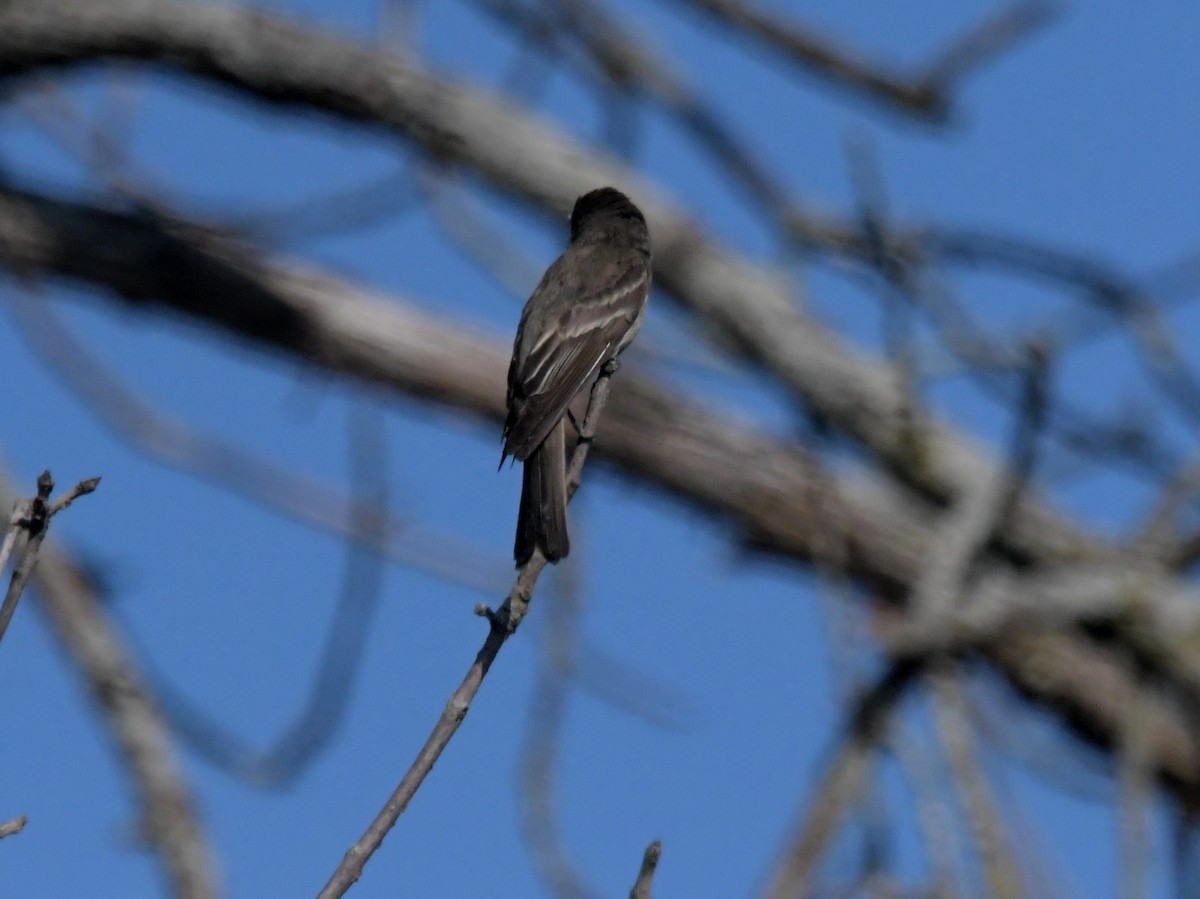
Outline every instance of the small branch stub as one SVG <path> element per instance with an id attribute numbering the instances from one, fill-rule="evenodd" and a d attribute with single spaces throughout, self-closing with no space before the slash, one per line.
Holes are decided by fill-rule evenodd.
<path id="1" fill-rule="evenodd" d="M 12 560 L 12 574 L 0 610 L 0 641 L 7 630 L 24 589 L 32 575 L 39 549 L 54 515 L 66 508 L 78 497 L 93 492 L 101 481 L 99 477 L 83 480 L 52 504 L 48 501 L 54 487 L 54 479 L 47 469 L 37 478 L 37 492 L 34 497 L 16 503 L 8 520 L 0 551 L 0 573 Z"/>
<path id="2" fill-rule="evenodd" d="M 96 490 L 102 478 L 98 476 L 77 483 L 72 489 L 58 498 L 49 509 L 52 517 L 70 506 L 75 500 Z"/>
<path id="3" fill-rule="evenodd" d="M 636 881 L 630 893 L 630 899 L 652 899 L 652 892 L 653 880 L 662 850 L 661 841 L 655 840 L 645 850 L 641 867 Z"/>

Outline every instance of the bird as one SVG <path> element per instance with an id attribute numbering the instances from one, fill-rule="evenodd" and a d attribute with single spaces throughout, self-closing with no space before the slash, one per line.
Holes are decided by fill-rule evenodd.
<path id="1" fill-rule="evenodd" d="M 609 366 L 632 341 L 644 318 L 652 280 L 650 235 L 643 213 L 625 194 L 612 187 L 601 187 L 577 197 L 570 218 L 570 238 L 566 250 L 550 265 L 523 308 L 514 342 L 507 382 L 507 416 L 503 429 L 501 467 L 509 456 L 523 463 L 522 489 L 514 545 L 514 559 L 519 569 L 539 550 L 548 563 L 567 557 L 570 547 L 566 516 L 566 422 L 573 399 L 589 389 L 603 366 Z"/>

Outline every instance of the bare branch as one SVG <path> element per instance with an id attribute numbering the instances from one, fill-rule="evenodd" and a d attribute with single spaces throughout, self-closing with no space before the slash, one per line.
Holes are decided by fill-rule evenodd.
<path id="1" fill-rule="evenodd" d="M 956 83 L 1007 51 L 1054 20 L 1058 12 L 1056 4 L 1045 0 L 1021 0 L 1006 7 L 1001 7 L 951 43 L 938 56 L 924 71 L 920 78 L 922 82 L 936 87 L 944 93 L 957 87 Z"/>
<path id="2" fill-rule="evenodd" d="M 160 855 L 171 895 L 180 899 L 211 899 L 219 894 L 209 846 L 194 809 L 195 804 L 185 784 L 168 737 L 168 730 L 139 674 L 88 586 L 88 578 L 50 543 L 42 545 L 35 583 L 41 608 L 47 614 L 53 630 L 103 714 L 138 796 L 144 836 Z M 13 493 L 6 479 L 0 475 L 0 503 Z"/>
<path id="3" fill-rule="evenodd" d="M 480 268 L 494 281 L 515 297 L 524 297 L 541 276 L 541 270 L 528 253 L 524 253 L 506 229 L 488 224 L 481 209 L 462 196 L 460 186 L 450 174 L 431 167 L 419 178 L 419 184 L 432 214 L 445 236 L 454 243 L 462 255 Z"/>
<path id="4" fill-rule="evenodd" d="M 916 75 L 907 75 L 870 61 L 794 22 L 773 18 L 744 0 L 686 0 L 687 4 L 700 9 L 726 26 L 744 32 L 808 71 L 902 112 L 937 123 L 943 123 L 950 118 L 953 91 L 962 77 L 1007 49 L 1048 22 L 1050 9 L 1044 2 L 1021 2 L 988 19 L 957 40 L 924 71 Z"/>
<path id="5" fill-rule="evenodd" d="M 930 545 L 928 563 L 914 586 L 913 611 L 907 629 L 920 641 L 928 641 L 933 634 L 944 633 L 953 609 L 966 595 L 977 564 L 989 542 L 1002 531 L 1014 511 L 1034 465 L 1037 439 L 1045 418 L 1047 388 L 1044 350 L 1031 349 L 1022 405 L 1018 411 L 1009 466 L 962 499 L 941 521 Z M 892 652 L 901 651 L 897 644 L 892 644 Z"/>
<path id="6" fill-rule="evenodd" d="M 510 351 L 507 345 L 344 283 L 300 268 L 267 263 L 240 246 L 175 220 L 113 212 L 0 188 L 0 258 L 18 270 L 57 273 L 114 291 L 131 301 L 182 313 L 237 336 L 322 367 L 495 420 L 503 416 L 502 382 Z M 855 483 L 820 467 L 797 446 L 772 440 L 740 423 L 735 414 L 706 412 L 683 396 L 630 372 L 612 398 L 597 448 L 611 463 L 733 523 L 748 546 L 806 561 L 831 553 L 830 563 L 870 586 L 881 602 L 902 602 L 920 572 L 933 511 L 881 485 Z M 977 588 L 992 600 L 973 599 L 963 628 L 1020 690 L 1048 704 L 1081 737 L 1111 750 L 1119 730 L 1118 708 L 1112 702 L 1125 677 L 1106 650 L 1083 644 L 1077 633 L 1007 635 L 1010 609 L 1034 621 L 1049 612 L 1059 625 L 1071 615 L 1115 615 L 1130 595 L 1147 596 L 1161 655 L 1193 690 L 1200 664 L 1171 636 L 1196 609 L 1184 586 L 1154 573 L 1136 574 L 1102 541 L 1083 537 L 1026 499 L 1011 520 L 1006 537 L 1030 559 L 1066 559 L 1071 565 L 1031 579 L 992 573 Z M 1188 795 L 1200 778 L 1194 727 L 1161 708 L 1155 739 L 1159 772 L 1171 789 Z M 880 424 L 856 403 L 855 374 L 833 361 L 818 377 L 850 417 L 869 429 Z M 957 477 L 973 476 L 972 488 L 996 476 L 977 454 L 951 437 L 942 457 Z M 821 537 L 832 527 L 845 536 L 844 544 Z M 148 257 L 160 262 L 150 267 L 131 263 Z M 919 468 L 928 479 L 933 459 Z"/>
<path id="7" fill-rule="evenodd" d="M 1120 867 L 1118 896 L 1122 899 L 1141 899 L 1150 895 L 1152 835 L 1151 805 L 1153 798 L 1153 783 L 1147 763 L 1147 719 L 1145 713 L 1148 706 L 1143 696 L 1139 696 L 1127 708 L 1118 756 L 1119 800 L 1119 849 Z"/>
<path id="8" fill-rule="evenodd" d="M 511 0 L 475 0 L 476 4 L 504 21 L 508 27 L 518 29 L 527 39 L 553 51 L 561 44 L 576 43 L 581 47 L 610 88 L 637 99 L 650 99 L 676 120 L 768 216 L 796 247 L 827 243 L 831 237 L 826 224 L 804 213 L 790 198 L 786 186 L 757 159 L 753 147 L 741 139 L 682 77 L 673 71 L 633 29 L 624 26 L 602 6 L 590 0 L 568 0 L 542 7 L 534 7 Z M 564 52 L 564 60 L 569 66 L 575 57 Z M 594 74 L 585 66 L 587 76 Z"/>
<path id="9" fill-rule="evenodd" d="M 51 505 L 50 512 L 51 517 L 70 506 L 75 500 L 96 490 L 102 478 L 97 476 L 77 483 L 71 490 L 61 496 Z"/>
<path id="10" fill-rule="evenodd" d="M 868 774 L 876 749 L 886 730 L 888 717 L 897 702 L 924 667 L 924 661 L 910 658 L 896 662 L 857 700 L 847 723 L 844 736 L 835 758 L 823 774 L 815 795 L 806 799 L 807 812 L 798 830 L 788 843 L 763 894 L 763 899 L 789 899 L 813 892 L 813 879 L 832 839 L 840 829 L 845 811 L 858 794 Z"/>
<path id="11" fill-rule="evenodd" d="M 897 722 L 890 740 L 890 749 L 900 765 L 914 797 L 916 815 L 932 879 L 931 895 L 937 897 L 965 894 L 962 870 L 964 850 L 961 831 L 944 788 L 948 778 L 944 762 L 924 742 L 913 727 Z"/>
<path id="12" fill-rule="evenodd" d="M 528 610 L 536 582 L 547 561 L 536 548 L 531 558 L 518 571 L 516 581 L 506 600 L 495 612 L 483 606 L 476 611 L 488 619 L 490 626 L 487 638 L 463 681 L 452 695 L 436 725 L 407 773 L 362 837 L 346 853 L 317 899 L 333 899 L 342 896 L 361 876 L 365 865 L 402 814 L 461 724 L 487 673 L 507 639 L 515 633 Z M 600 415 L 607 400 L 611 375 L 616 371 L 616 361 L 612 360 L 604 365 L 591 391 L 588 407 L 567 472 L 568 502 L 581 482 L 583 468 L 590 450 Z"/>
<path id="13" fill-rule="evenodd" d="M 277 208 L 242 210 L 226 215 L 225 220 L 232 229 L 267 246 L 293 245 L 297 242 L 360 230 L 383 220 L 392 220 L 414 207 L 419 195 L 414 187 L 409 165 L 405 163 L 393 171 L 333 190 L 306 197 Z"/>
<path id="14" fill-rule="evenodd" d="M 93 492 L 99 483 L 99 476 L 80 482 L 53 503 L 48 502 L 55 483 L 47 469 L 38 477 L 38 492 L 33 498 L 15 503 L 0 549 L 0 574 L 10 558 L 14 559 L 10 581 L 0 611 L 0 640 L 2 640 L 16 611 L 21 596 L 33 573 L 41 546 L 53 516 L 67 507 L 78 497 Z"/>
<path id="15" fill-rule="evenodd" d="M 111 58 L 166 64 L 272 102 L 317 109 L 348 121 L 386 128 L 410 139 L 432 157 L 465 165 L 496 187 L 559 216 L 581 192 L 601 184 L 623 185 L 636 196 L 654 234 L 657 283 L 736 347 L 745 360 L 769 373 L 827 422 L 847 432 L 878 458 L 879 463 L 940 504 L 972 488 L 991 472 L 991 463 L 944 425 L 925 416 L 910 417 L 891 372 L 844 348 L 828 330 L 799 313 L 785 284 L 736 255 L 719 248 L 656 191 L 607 159 L 600 159 L 515 106 L 434 77 L 362 45 L 285 22 L 269 14 L 160 0 L 113 0 L 98 11 L 89 6 L 71 6 L 71 16 L 58 15 L 53 4 L 20 0 L 0 9 L 0 76 Z M 1023 526 L 1001 540 L 1018 557 L 1078 554 L 1080 535 L 1059 518 L 1033 503 L 1022 507 Z M 859 235 L 838 225 L 821 239 L 830 247 L 862 247 Z M 21 245 L 28 235 L 2 235 L 0 242 Z"/>
<path id="16" fill-rule="evenodd" d="M 1193 458 L 1184 464 L 1173 476 L 1166 480 L 1154 505 L 1130 542 L 1131 550 L 1135 553 L 1162 560 L 1169 565 L 1183 567 L 1191 561 L 1187 553 L 1188 545 L 1195 545 L 1195 540 L 1179 533 L 1179 516 L 1188 503 L 1193 502 L 1200 490 L 1200 460 Z"/>
<path id="17" fill-rule="evenodd" d="M 189 742 L 192 749 L 211 763 L 257 787 L 282 788 L 292 785 L 337 737 L 363 660 L 363 650 L 382 592 L 383 558 L 377 547 L 390 522 L 377 508 L 387 508 L 389 493 L 382 428 L 377 416 L 355 406 L 351 411 L 349 428 L 351 469 L 349 480 L 357 495 L 349 510 L 363 518 L 346 523 L 348 531 L 356 536 L 348 538 L 337 605 L 302 708 L 276 738 L 261 748 L 238 736 L 171 685 L 165 674 L 148 667 L 148 677 L 160 699 L 160 705 L 173 729 Z"/>
<path id="18" fill-rule="evenodd" d="M 511 70 L 535 95 L 546 88 L 543 46 L 560 66 L 582 64 L 618 151 L 631 149 L 644 101 L 717 161 L 720 176 L 743 187 L 793 263 L 799 255 L 883 275 L 891 366 L 860 353 L 806 312 L 796 287 L 770 268 L 726 249 L 627 167 L 570 139 L 511 102 L 450 82 L 386 51 L 267 11 L 164 0 L 107 0 L 104 8 L 71 0 L 0 0 L 0 89 L 25 86 L 16 79 L 111 61 L 191 76 L 281 109 L 316 112 L 368 133 L 403 139 L 418 180 L 426 165 L 554 215 L 584 189 L 611 182 L 635 193 L 651 221 L 660 283 L 729 363 L 829 435 L 823 457 L 727 414 L 728 410 L 636 375 L 619 384 L 597 447 L 604 460 L 730 524 L 735 539 L 750 550 L 814 565 L 869 611 L 884 650 L 886 673 L 859 702 L 846 698 L 847 727 L 817 798 L 775 869 L 771 896 L 815 893 L 820 866 L 860 794 L 900 697 L 932 667 L 950 766 L 995 894 L 1016 895 L 1023 875 L 971 744 L 957 683 L 940 690 L 935 678 L 964 659 L 983 662 L 1080 738 L 1117 759 L 1126 789 L 1126 892 L 1144 884 L 1144 806 L 1156 786 L 1177 802 L 1185 826 L 1200 803 L 1200 656 L 1198 591 L 1170 565 L 1185 564 L 1200 542 L 1176 532 L 1198 507 L 1165 412 L 1148 426 L 1134 416 L 1057 408 L 1049 421 L 1044 358 L 1032 358 L 1016 398 L 1017 346 L 977 327 L 964 302 L 940 279 L 957 265 L 986 265 L 1031 282 L 1043 277 L 1108 331 L 1127 332 L 1155 390 L 1200 434 L 1200 380 L 1143 284 L 1084 257 L 1016 240 L 888 225 L 868 201 L 851 224 L 803 215 L 748 144 L 616 19 L 591 0 L 538 4 L 477 0 L 512 18 L 528 39 Z M 139 310 L 166 310 L 312 366 L 486 420 L 501 413 L 503 343 L 282 259 L 229 232 L 187 221 L 125 187 L 121 139 L 78 116 L 66 97 L 67 124 L 34 110 L 118 197 L 115 207 L 51 200 L 0 176 L 0 262 L 22 282 L 60 278 L 115 294 Z M 691 0 L 690 5 L 849 89 L 925 121 L 946 121 L 962 79 L 1046 21 L 1049 7 L 1027 1 L 1003 7 L 924 66 L 902 71 L 850 53 L 748 0 Z M 1056 511 L 1030 483 L 1042 429 L 1065 446 L 1160 481 L 1179 470 L 1138 545 L 1121 545 Z M 491 625 L 484 646 L 392 798 L 339 867 L 322 895 L 341 895 L 358 877 L 454 735 L 499 651 L 524 617 L 542 564 L 535 557 L 498 610 L 480 609 Z M 1012 451 L 997 464 L 921 400 L 926 319 L 933 325 L 940 354 L 1019 418 Z M 147 814 L 147 827 L 177 881 L 203 885 L 204 846 L 187 825 Z M 358 551 L 388 541 L 387 511 L 338 496 L 348 510 L 376 516 L 351 527 Z M 285 211 L 286 225 L 344 226 L 344 198 Z M 165 456 L 185 428 L 145 406 L 118 381 Z M 875 894 L 900 890 L 870 851 L 855 890 Z M 238 457 L 202 435 L 181 456 L 208 464 Z M 653 845 L 632 895 L 649 894 L 658 844 Z M 27 524 L 67 506 L 44 498 L 21 517 Z M 268 219 L 256 239 L 304 234 Z M 433 203 L 422 182 L 398 200 Z M 607 397 L 608 371 L 590 398 L 597 410 Z M 467 252 L 479 255 L 479 229 L 465 231 Z M 16 552 L 16 531 L 0 550 L 0 561 Z M 944 857 L 935 861 L 943 887 L 951 880 Z M 241 474 L 286 474 L 250 464 Z M 572 457 L 582 466 L 591 430 Z M 0 637 L 12 611 L 0 608 Z"/>
<path id="19" fill-rule="evenodd" d="M 965 712 L 961 686 L 948 669 L 935 669 L 927 676 L 933 687 L 934 726 L 941 746 L 948 759 L 952 782 L 958 794 L 981 860 L 989 895 L 1004 899 L 1015 899 L 1025 894 L 1020 866 L 1010 840 L 1007 836 L 1004 819 L 988 782 L 985 770 L 978 757 L 970 721 Z"/>
<path id="20" fill-rule="evenodd" d="M 439 533 L 412 521 L 402 520 L 375 498 L 356 497 L 316 479 L 290 471 L 224 438 L 195 429 L 154 408 L 109 367 L 54 314 L 45 301 L 18 290 L 9 297 L 12 314 L 39 355 L 103 424 L 153 460 L 211 482 L 263 505 L 276 513 L 367 546 L 391 560 L 449 583 L 459 584 L 482 593 L 490 593 L 508 577 L 508 562 L 489 562 L 481 550 L 448 533 Z"/>

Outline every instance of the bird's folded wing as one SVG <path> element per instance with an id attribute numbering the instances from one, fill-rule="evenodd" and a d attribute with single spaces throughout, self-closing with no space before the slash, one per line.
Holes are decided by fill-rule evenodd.
<path id="1" fill-rule="evenodd" d="M 640 256 L 629 250 L 631 258 L 607 260 L 620 279 L 598 290 L 594 282 L 571 283 L 590 271 L 594 280 L 597 273 L 586 258 L 568 261 L 564 256 L 553 265 L 528 304 L 536 309 L 540 292 L 550 290 L 574 300 L 561 316 L 545 324 L 509 377 L 516 399 L 513 409 L 516 413 L 506 434 L 504 452 L 523 461 L 543 440 L 602 362 L 614 355 L 626 334 L 638 319 L 649 289 L 649 272 Z"/>
<path id="2" fill-rule="evenodd" d="M 565 413 L 572 400 L 605 358 L 613 343 L 602 331 L 593 331 L 559 346 L 536 373 L 539 377 L 536 382 L 525 382 L 528 392 L 506 437 L 504 452 L 510 454 L 522 462 L 540 445 L 554 426 Z"/>

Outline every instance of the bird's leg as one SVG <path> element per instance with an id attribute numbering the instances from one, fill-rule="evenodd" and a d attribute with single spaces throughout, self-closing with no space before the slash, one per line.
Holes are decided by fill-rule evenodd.
<path id="1" fill-rule="evenodd" d="M 598 375 L 592 387 L 592 397 L 589 403 L 588 413 L 583 422 L 579 422 L 569 408 L 566 413 L 578 434 L 577 445 L 589 445 L 594 441 L 596 423 L 591 411 L 591 404 L 595 399 L 597 392 L 602 392 L 607 396 L 607 384 L 613 375 L 619 368 L 619 361 L 614 357 L 601 365 Z"/>
<path id="2" fill-rule="evenodd" d="M 570 409 L 566 409 L 566 414 L 568 419 L 577 432 L 577 436 L 582 436 L 582 425 Z"/>
<path id="3" fill-rule="evenodd" d="M 616 373 L 620 366 L 618 359 L 614 357 L 601 365 L 598 375 L 597 380 L 611 378 Z M 569 408 L 565 411 L 568 419 L 576 431 L 578 436 L 581 440 L 585 439 L 591 441 L 591 434 L 585 437 L 582 424 Z"/>

